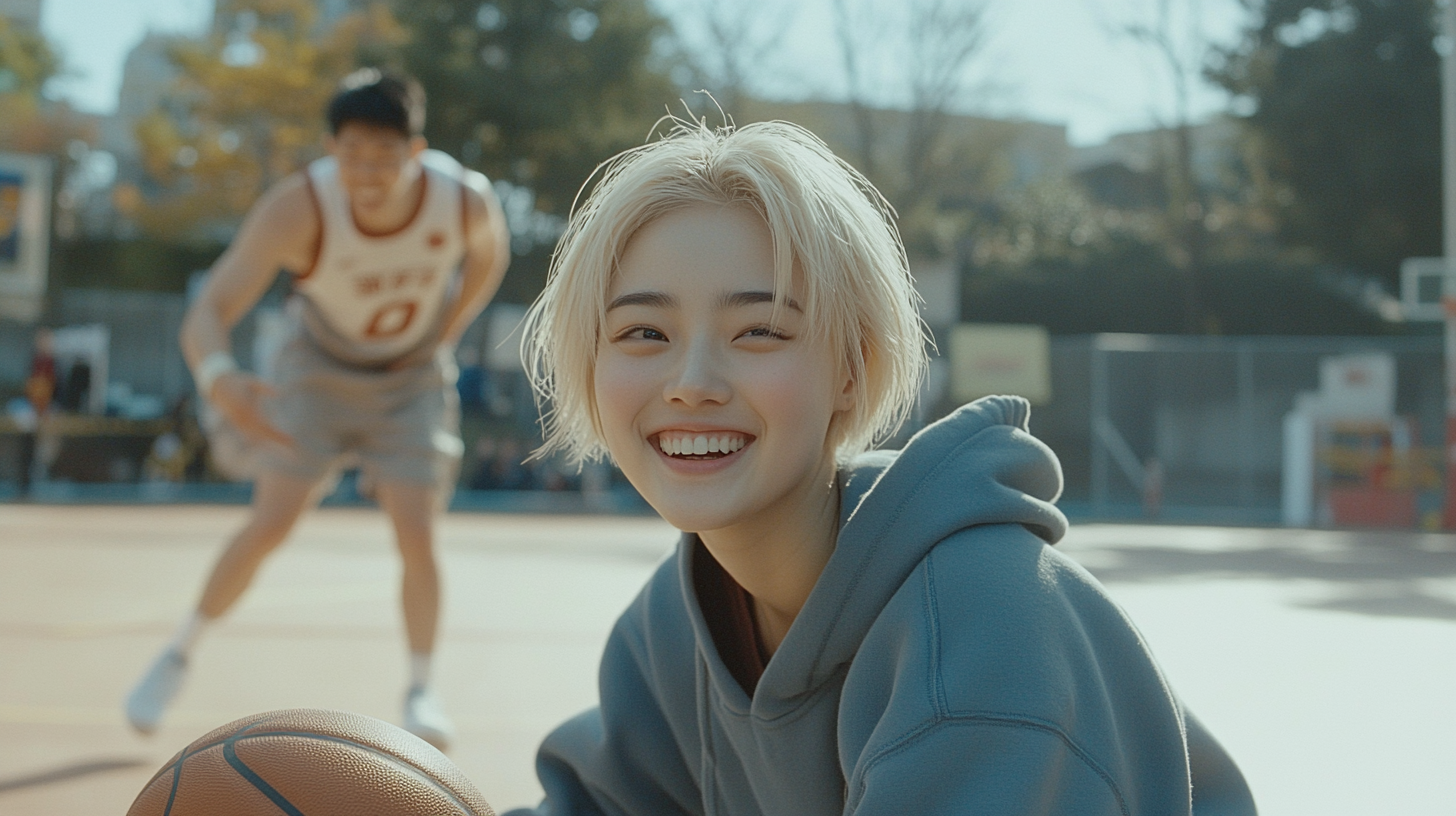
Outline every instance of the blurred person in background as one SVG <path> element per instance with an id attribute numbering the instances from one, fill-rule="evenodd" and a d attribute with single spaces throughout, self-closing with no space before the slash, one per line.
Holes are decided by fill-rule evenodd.
<path id="1" fill-rule="evenodd" d="M 213 566 L 198 604 L 125 701 L 129 723 L 141 733 L 153 732 L 180 686 L 198 638 L 240 598 L 265 558 L 282 543 L 299 518 L 331 488 L 342 466 L 358 464 L 392 523 L 403 565 L 402 604 L 410 657 L 402 722 L 408 730 L 444 749 L 454 731 L 431 688 L 431 668 L 440 606 L 439 575 L 434 553 L 434 516 L 451 494 L 461 455 L 454 350 L 459 338 L 498 289 L 510 257 L 504 215 L 486 177 L 425 146 L 423 91 L 415 80 L 365 69 L 348 76 L 328 107 L 327 156 L 277 184 L 255 205 L 184 319 L 181 342 L 200 394 L 210 407 L 209 433 L 219 462 L 254 480 L 252 514 Z M 291 334 L 275 361 L 273 383 L 239 369 L 229 350 L 229 332 L 270 287 L 281 269 L 292 275 Z"/>
<path id="2" fill-rule="evenodd" d="M 24 388 L 24 393 L 33 414 L 31 426 L 24 435 L 21 446 L 18 480 L 21 496 L 28 496 L 34 476 L 36 453 L 41 426 L 49 412 L 57 387 L 57 369 L 54 354 L 54 337 L 50 329 L 42 327 L 37 330 L 33 341 L 34 347 Z"/>

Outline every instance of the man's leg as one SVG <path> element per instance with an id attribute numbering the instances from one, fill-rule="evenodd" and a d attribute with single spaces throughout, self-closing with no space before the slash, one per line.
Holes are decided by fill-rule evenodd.
<path id="1" fill-rule="evenodd" d="M 433 652 L 440 607 L 440 579 L 434 552 L 434 520 L 436 504 L 436 490 L 430 486 L 385 482 L 377 485 L 379 503 L 391 519 L 402 563 L 401 601 L 410 651 L 415 654 L 429 654 Z"/>
<path id="2" fill-rule="evenodd" d="M 405 703 L 405 727 L 443 750 L 447 746 L 454 729 L 441 711 L 430 687 L 431 664 L 437 631 L 440 605 L 440 577 L 434 551 L 434 525 L 438 496 L 437 489 L 431 486 L 394 482 L 380 482 L 377 486 L 378 501 L 391 519 L 402 563 L 401 602 L 410 653 L 410 684 Z"/>
<path id="3" fill-rule="evenodd" d="M 197 607 L 198 616 L 213 621 L 228 611 L 248 587 L 261 564 L 285 539 L 303 513 L 317 502 L 320 482 L 274 473 L 263 473 L 255 482 L 251 516 L 247 523 L 233 538 L 215 563 Z"/>
<path id="4" fill-rule="evenodd" d="M 233 538 L 215 563 L 195 612 L 184 624 L 129 695 L 126 704 L 126 712 L 132 727 L 143 733 L 152 733 L 179 687 L 186 670 L 191 650 L 204 629 L 233 606 L 251 582 L 261 564 L 285 539 L 302 513 L 317 501 L 319 482 L 266 472 L 255 481 L 252 511 L 248 522 Z"/>

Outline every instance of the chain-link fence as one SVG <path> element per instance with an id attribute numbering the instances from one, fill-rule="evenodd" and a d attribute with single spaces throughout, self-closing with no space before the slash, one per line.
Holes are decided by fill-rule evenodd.
<path id="1" fill-rule="evenodd" d="M 1284 416 L 1294 408 L 1297 394 L 1318 389 L 1320 360 L 1329 357 L 1372 352 L 1392 355 L 1397 365 L 1395 413 L 1410 420 L 1416 446 L 1440 447 L 1444 430 L 1444 384 L 1441 337 L 1192 337 L 1104 334 L 1053 339 L 1051 361 L 1054 398 L 1032 412 L 1032 430 L 1058 453 L 1067 479 L 1063 505 L 1075 515 L 1098 518 L 1141 518 L 1155 515 L 1169 520 L 1232 523 L 1278 524 L 1280 517 Z"/>
<path id="2" fill-rule="evenodd" d="M 1439 448 L 1444 430 L 1444 386 L 1441 337 L 1190 337 L 1105 334 L 1054 338 L 1051 349 L 1052 399 L 1032 410 L 1032 431 L 1057 451 L 1066 475 L 1063 508 L 1082 518 L 1160 518 L 1189 522 L 1275 524 L 1280 522 L 1284 418 L 1300 393 L 1318 389 L 1320 361 L 1326 357 L 1373 352 L 1391 355 L 1397 364 L 1395 414 L 1407 419 L 1415 447 Z M 155 395 L 170 404 L 191 391 L 191 382 L 176 341 L 185 299 L 179 295 L 73 290 L 63 294 L 58 310 L 61 325 L 101 323 L 110 329 L 110 383 L 126 383 L 134 393 Z M 509 406 L 467 406 L 493 424 L 481 431 L 505 436 L 534 434 L 534 408 L 523 382 L 480 403 L 509 399 Z M 33 329 L 0 322 L 0 381 L 18 383 L 25 377 Z M 483 319 L 461 345 L 466 368 L 491 356 Z M 250 365 L 253 329 L 251 317 L 233 335 L 241 362 Z M 518 434 L 493 426 L 503 423 L 523 426 Z"/>

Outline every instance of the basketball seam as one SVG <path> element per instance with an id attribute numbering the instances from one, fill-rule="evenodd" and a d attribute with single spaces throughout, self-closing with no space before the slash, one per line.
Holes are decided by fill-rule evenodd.
<path id="1" fill-rule="evenodd" d="M 246 734 L 241 732 L 232 741 L 248 738 L 259 738 L 277 736 L 295 736 L 329 741 L 358 748 L 411 771 L 417 776 L 432 782 L 441 791 L 465 814 L 472 814 L 475 810 L 462 800 L 446 781 L 401 757 L 382 751 L 372 746 L 345 738 L 302 731 L 270 731 L 270 732 Z"/>
<path id="2" fill-rule="evenodd" d="M 251 785 L 269 799 L 289 816 L 304 816 L 304 814 L 285 797 L 242 761 L 235 753 L 235 739 L 228 739 L 222 743 L 224 758 L 231 767 Z"/>
<path id="3" fill-rule="evenodd" d="M 182 764 L 180 760 L 173 769 L 173 777 L 171 789 L 167 803 L 162 816 L 170 816 L 170 814 L 176 798 L 180 782 L 180 776 L 182 768 Z"/>

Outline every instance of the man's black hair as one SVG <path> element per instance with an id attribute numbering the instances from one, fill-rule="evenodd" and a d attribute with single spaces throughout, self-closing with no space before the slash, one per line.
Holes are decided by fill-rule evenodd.
<path id="1" fill-rule="evenodd" d="M 423 134 L 425 113 L 425 94 L 419 83 L 410 77 L 382 72 L 373 68 L 364 68 L 349 74 L 340 84 L 340 90 L 329 103 L 326 114 L 331 134 L 337 135 L 343 126 L 351 121 L 396 131 L 408 138 Z"/>

